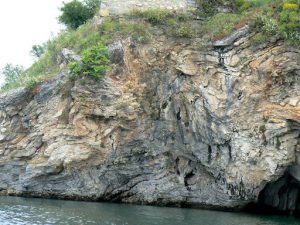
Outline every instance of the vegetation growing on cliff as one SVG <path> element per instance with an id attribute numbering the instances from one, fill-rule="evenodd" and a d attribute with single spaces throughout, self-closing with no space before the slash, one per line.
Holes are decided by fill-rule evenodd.
<path id="1" fill-rule="evenodd" d="M 259 38 L 257 41 L 265 42 L 273 36 L 275 36 L 283 40 L 288 44 L 295 45 L 299 45 L 300 41 L 300 13 L 299 8 L 300 4 L 300 0 L 238 0 L 232 1 L 216 0 L 212 1 L 200 0 L 196 0 L 202 10 L 198 15 L 203 16 L 207 16 L 211 17 L 204 22 L 204 28 L 202 32 L 206 32 L 212 40 L 220 39 L 226 36 L 234 30 L 239 28 L 247 24 L 251 26 L 256 32 L 260 32 Z M 227 9 L 228 12 L 218 12 L 217 7 Z"/>
<path id="2" fill-rule="evenodd" d="M 88 76 L 92 77 L 97 80 L 100 80 L 110 68 L 109 66 L 110 60 L 109 62 L 109 57 L 107 49 L 103 44 L 100 43 L 96 45 L 83 51 L 82 55 L 82 59 L 81 62 L 74 61 L 74 62 L 69 63 L 70 75 L 71 73 L 71 79 L 75 79 L 80 76 Z"/>
<path id="3" fill-rule="evenodd" d="M 38 59 L 44 54 L 45 48 L 44 50 L 45 46 L 41 45 L 33 45 L 31 51 L 30 50 L 31 55 L 37 59 Z"/>
<path id="4" fill-rule="evenodd" d="M 254 18 L 252 20 L 252 26 L 257 32 L 261 32 L 265 37 L 277 36 L 279 38 L 286 41 L 286 43 L 295 46 L 299 46 L 300 42 L 300 10 L 299 12 L 300 0 L 296 0 L 294 1 L 275 1 L 265 5 L 264 7 L 256 9 Z"/>
<path id="5" fill-rule="evenodd" d="M 63 3 L 63 5 L 60 9 L 61 13 L 62 13 L 59 17 L 59 22 L 60 22 L 70 29 L 76 29 L 81 25 L 85 23 L 95 15 L 99 9 L 100 5 L 100 0 L 86 0 L 82 1 L 74 0 L 72 1 L 67 3 Z"/>
<path id="6" fill-rule="evenodd" d="M 158 26 L 164 29 L 165 33 L 170 36 L 175 37 L 191 38 L 196 36 L 197 32 L 197 30 L 192 24 L 193 19 L 191 15 L 180 13 L 176 13 L 166 10 L 160 9 L 156 9 L 158 10 L 136 11 L 132 11 L 130 15 L 130 17 L 137 18 L 144 18 L 146 22 L 147 22 L 154 26 Z"/>
<path id="7" fill-rule="evenodd" d="M 48 41 L 43 47 L 43 49 L 35 49 L 34 55 L 39 59 L 29 68 L 19 74 L 17 79 L 8 80 L 1 91 L 5 91 L 22 86 L 33 87 L 44 80 L 51 79 L 60 69 L 58 61 L 59 56 L 63 48 L 67 48 L 72 50 L 79 55 L 84 55 L 85 49 L 98 48 L 94 46 L 105 46 L 116 39 L 129 37 L 137 43 L 147 43 L 157 32 L 154 30 L 160 30 L 166 35 L 173 38 L 186 38 L 203 37 L 204 40 L 213 41 L 221 39 L 238 29 L 248 24 L 257 33 L 252 39 L 254 44 L 266 43 L 272 37 L 283 40 L 288 44 L 299 46 L 300 40 L 300 0 L 237 0 L 233 1 L 219 0 L 208 1 L 206 0 L 196 0 L 199 5 L 199 10 L 194 15 L 190 14 L 175 13 L 165 10 L 161 10 L 135 11 L 128 15 L 122 18 L 107 18 L 99 23 L 88 20 L 97 10 L 98 0 L 86 0 L 82 2 L 75 0 L 71 4 L 81 4 L 81 7 L 86 7 L 89 11 L 89 16 L 79 18 L 80 13 L 71 7 L 71 11 L 67 10 L 67 3 L 62 8 L 62 14 L 59 20 L 69 28 L 61 33 L 55 38 Z M 74 67 L 74 62 L 70 69 L 74 71 L 79 71 L 84 74 L 83 68 Z M 99 77 L 94 72 L 93 77 Z M 103 69 L 99 76 L 103 76 Z M 107 66 L 106 60 L 104 65 Z"/>
<path id="8" fill-rule="evenodd" d="M 60 33 L 57 37 L 50 40 L 44 45 L 44 52 L 36 62 L 29 68 L 21 73 L 18 79 L 8 82 L 2 87 L 1 92 L 4 92 L 19 87 L 23 86 L 31 88 L 44 81 L 50 79 L 59 72 L 60 68 L 58 60 L 62 50 L 65 48 L 73 50 L 77 55 L 83 55 L 86 50 L 101 45 L 106 46 L 118 37 L 126 37 L 130 36 L 136 43 L 146 43 L 151 36 L 147 24 L 143 24 L 136 21 L 127 22 L 116 19 L 107 19 L 100 25 L 96 25 L 91 21 L 89 21 L 75 30 L 67 30 Z M 102 73 L 99 78 L 104 75 Z"/>
<path id="9" fill-rule="evenodd" d="M 200 10 L 195 11 L 196 15 L 176 14 L 166 10 L 160 10 L 134 11 L 131 15 L 135 17 L 145 18 L 144 20 L 153 25 L 163 27 L 167 34 L 174 37 L 187 37 L 206 36 L 213 41 L 224 38 L 235 30 L 240 28 L 248 24 L 252 28 L 257 32 L 261 32 L 260 37 L 260 41 L 266 41 L 273 36 L 285 40 L 287 44 L 298 45 L 300 42 L 300 14 L 299 10 L 300 0 L 277 0 L 273 1 L 269 0 L 237 0 L 233 1 L 219 0 L 208 1 L 206 0 L 196 0 Z M 200 17 L 201 25 L 197 27 L 193 26 L 193 21 L 195 17 Z"/>

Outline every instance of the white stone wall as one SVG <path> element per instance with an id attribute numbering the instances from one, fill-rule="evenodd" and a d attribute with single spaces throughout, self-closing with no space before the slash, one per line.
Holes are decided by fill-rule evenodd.
<path id="1" fill-rule="evenodd" d="M 195 1 L 193 0 L 102 0 L 101 6 L 101 10 L 103 11 L 107 11 L 111 14 L 120 14 L 129 12 L 135 9 L 140 10 L 155 9 L 159 8 L 161 9 L 165 9 L 177 11 L 185 11 L 189 9 L 193 9 L 195 6 Z"/>

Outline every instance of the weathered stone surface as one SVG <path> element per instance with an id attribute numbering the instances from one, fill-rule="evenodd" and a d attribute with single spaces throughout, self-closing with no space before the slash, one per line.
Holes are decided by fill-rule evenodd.
<path id="1" fill-rule="evenodd" d="M 81 57 L 77 55 L 71 50 L 64 48 L 61 52 L 61 53 L 58 57 L 57 63 L 60 64 L 67 65 L 69 62 L 74 61 L 80 61 L 81 59 Z"/>
<path id="2" fill-rule="evenodd" d="M 164 9 L 178 11 L 185 11 L 196 8 L 196 4 L 194 0 L 142 0 L 144 1 L 136 0 L 129 0 L 125 1 L 115 0 L 102 0 L 101 3 L 101 12 L 102 16 L 107 16 L 110 14 L 118 14 L 127 13 L 133 10 L 138 10 L 157 9 Z"/>
<path id="3" fill-rule="evenodd" d="M 245 36 L 249 31 L 249 26 L 247 25 L 235 31 L 230 35 L 220 40 L 215 41 L 213 44 L 216 47 L 225 47 L 230 45 L 234 43 L 235 41 L 243 36 Z"/>
<path id="4" fill-rule="evenodd" d="M 33 96 L 28 90 L 20 89 L 0 96 L 0 189 L 3 194 L 11 194 L 66 198 L 118 201 L 135 203 L 169 205 L 184 205 L 221 208 L 243 207 L 250 202 L 257 201 L 260 193 L 266 184 L 276 181 L 286 173 L 298 180 L 299 155 L 300 115 L 299 101 L 300 91 L 300 78 L 299 50 L 287 49 L 279 43 L 267 45 L 259 48 L 251 46 L 247 37 L 238 40 L 223 49 L 212 49 L 200 50 L 193 40 L 185 44 L 160 36 L 147 45 L 134 45 L 129 39 L 117 41 L 109 47 L 113 64 L 111 73 L 104 79 L 98 82 L 90 80 L 72 82 L 68 80 L 66 72 L 62 72 L 58 77 L 40 86 L 38 93 Z M 292 187 L 290 191 L 292 198 L 282 209 L 296 210 L 295 196 L 299 194 L 299 189 Z M 280 193 L 281 186 L 275 184 L 274 193 Z"/>
<path id="5" fill-rule="evenodd" d="M 198 68 L 197 62 L 199 61 L 197 52 L 193 52 L 189 50 L 184 50 L 178 54 L 176 61 L 178 62 L 176 68 L 178 70 L 184 74 L 193 76 L 198 74 Z"/>

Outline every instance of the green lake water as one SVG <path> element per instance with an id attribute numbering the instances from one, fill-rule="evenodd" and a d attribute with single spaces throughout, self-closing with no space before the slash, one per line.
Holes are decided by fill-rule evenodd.
<path id="1" fill-rule="evenodd" d="M 6 197 L 0 197 L 0 225 L 27 225 L 44 224 L 50 225 L 54 224 L 65 225 L 88 225 L 92 224 L 107 225 L 198 225 L 300 225 L 300 219 L 284 216 L 273 216 L 259 215 L 240 213 L 235 213 L 190 209 L 171 208 L 144 206 L 139 206 L 122 204 L 96 203 L 70 201 L 50 200 L 28 198 Z"/>

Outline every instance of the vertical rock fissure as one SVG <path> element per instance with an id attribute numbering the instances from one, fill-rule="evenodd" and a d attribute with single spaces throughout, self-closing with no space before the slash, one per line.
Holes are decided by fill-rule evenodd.
<path id="1" fill-rule="evenodd" d="M 177 124 L 180 137 L 183 144 L 185 144 L 184 132 L 183 131 L 182 121 L 181 108 L 179 108 L 178 112 L 176 114 Z"/>
<path id="2" fill-rule="evenodd" d="M 212 159 L 212 148 L 209 144 L 208 149 L 208 163 L 211 163 Z"/>
<path id="3" fill-rule="evenodd" d="M 229 159 L 229 163 L 232 159 L 232 149 L 230 143 L 228 143 L 228 147 Z"/>
<path id="4" fill-rule="evenodd" d="M 218 65 L 223 69 L 225 82 L 226 93 L 228 97 L 227 97 L 225 105 L 225 115 L 227 115 L 229 110 L 231 107 L 234 101 L 234 96 L 235 82 L 236 80 L 233 73 L 237 71 L 236 70 L 230 66 L 228 64 L 226 61 L 226 56 L 224 51 L 224 47 L 215 47 L 215 51 L 217 52 L 218 56 Z"/>
<path id="5" fill-rule="evenodd" d="M 67 91 L 66 96 L 67 100 L 66 107 L 64 111 L 64 122 L 65 124 L 69 124 L 70 120 L 70 117 L 71 105 L 73 101 L 72 94 L 72 89 L 75 83 L 73 82 L 75 81 L 71 81 L 71 83 L 70 81 L 67 87 Z"/>

